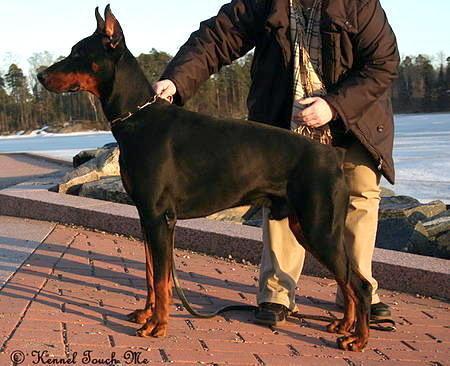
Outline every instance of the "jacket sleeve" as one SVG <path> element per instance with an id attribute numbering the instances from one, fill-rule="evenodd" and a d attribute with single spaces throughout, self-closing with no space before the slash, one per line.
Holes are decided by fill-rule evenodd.
<path id="1" fill-rule="evenodd" d="M 342 119 L 347 127 L 357 122 L 369 107 L 383 96 L 390 87 L 393 81 L 397 77 L 399 61 L 399 55 L 395 36 L 387 20 L 386 15 L 380 4 L 379 0 L 368 0 L 358 12 L 358 28 L 357 33 L 353 35 L 353 46 L 355 50 L 355 66 L 335 85 L 328 91 L 328 95 L 324 98 L 336 111 Z"/>
<path id="2" fill-rule="evenodd" d="M 219 71 L 222 66 L 230 64 L 236 59 L 244 55 L 254 47 L 254 34 L 257 28 L 256 24 L 258 20 L 257 10 L 263 0 L 233 0 L 221 8 L 216 16 L 200 23 L 200 28 L 191 35 L 167 66 L 160 79 L 170 79 L 176 85 L 177 91 L 175 98 L 175 103 L 182 105 L 194 94 L 202 83 L 207 80 L 209 76 Z"/>

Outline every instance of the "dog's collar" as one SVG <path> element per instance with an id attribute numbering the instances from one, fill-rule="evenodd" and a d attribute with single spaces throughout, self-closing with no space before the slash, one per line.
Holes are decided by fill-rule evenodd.
<path id="1" fill-rule="evenodd" d="M 133 112 L 128 112 L 125 116 L 119 117 L 111 121 L 110 122 L 111 127 L 113 127 L 117 124 L 126 120 L 133 116 L 134 114 L 146 107 L 153 104 L 157 101 L 158 97 L 158 95 L 154 95 L 154 97 L 150 100 L 148 101 L 144 104 L 140 106 L 137 106 L 137 110 Z"/>

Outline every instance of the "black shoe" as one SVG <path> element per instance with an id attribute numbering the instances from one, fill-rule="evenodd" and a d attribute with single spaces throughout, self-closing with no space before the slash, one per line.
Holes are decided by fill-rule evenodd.
<path id="1" fill-rule="evenodd" d="M 260 304 L 258 308 L 255 312 L 255 323 L 260 324 L 271 326 L 275 326 L 284 323 L 289 313 L 289 309 L 283 305 L 269 302 L 265 302 Z"/>
<path id="2" fill-rule="evenodd" d="M 384 303 L 380 302 L 379 303 L 373 304 L 371 306 L 371 317 L 370 315 L 371 320 L 391 319 L 391 312 L 388 305 Z"/>

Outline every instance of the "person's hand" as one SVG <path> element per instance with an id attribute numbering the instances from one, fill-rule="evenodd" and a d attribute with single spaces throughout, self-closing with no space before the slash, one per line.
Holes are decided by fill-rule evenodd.
<path id="1" fill-rule="evenodd" d="M 333 111 L 327 102 L 323 99 L 319 97 L 313 97 L 309 98 L 306 98 L 300 101 L 300 104 L 310 105 L 298 114 L 300 115 L 295 116 L 295 120 L 309 127 L 316 128 L 320 127 L 328 123 L 334 118 Z"/>
<path id="2" fill-rule="evenodd" d="M 173 98 L 173 97 L 176 93 L 176 87 L 174 83 L 170 80 L 166 79 L 167 80 L 163 80 L 155 82 L 152 86 L 154 90 L 154 91 L 159 97 L 168 101 L 172 104 Z"/>

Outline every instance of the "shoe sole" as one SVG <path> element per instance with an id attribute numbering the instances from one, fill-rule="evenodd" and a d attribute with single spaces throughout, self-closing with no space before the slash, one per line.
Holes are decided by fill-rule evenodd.
<path id="1" fill-rule="evenodd" d="M 377 316 L 371 315 L 370 318 L 370 320 L 392 320 L 392 319 L 391 315 L 387 315 L 381 316 L 383 315 Z"/>

